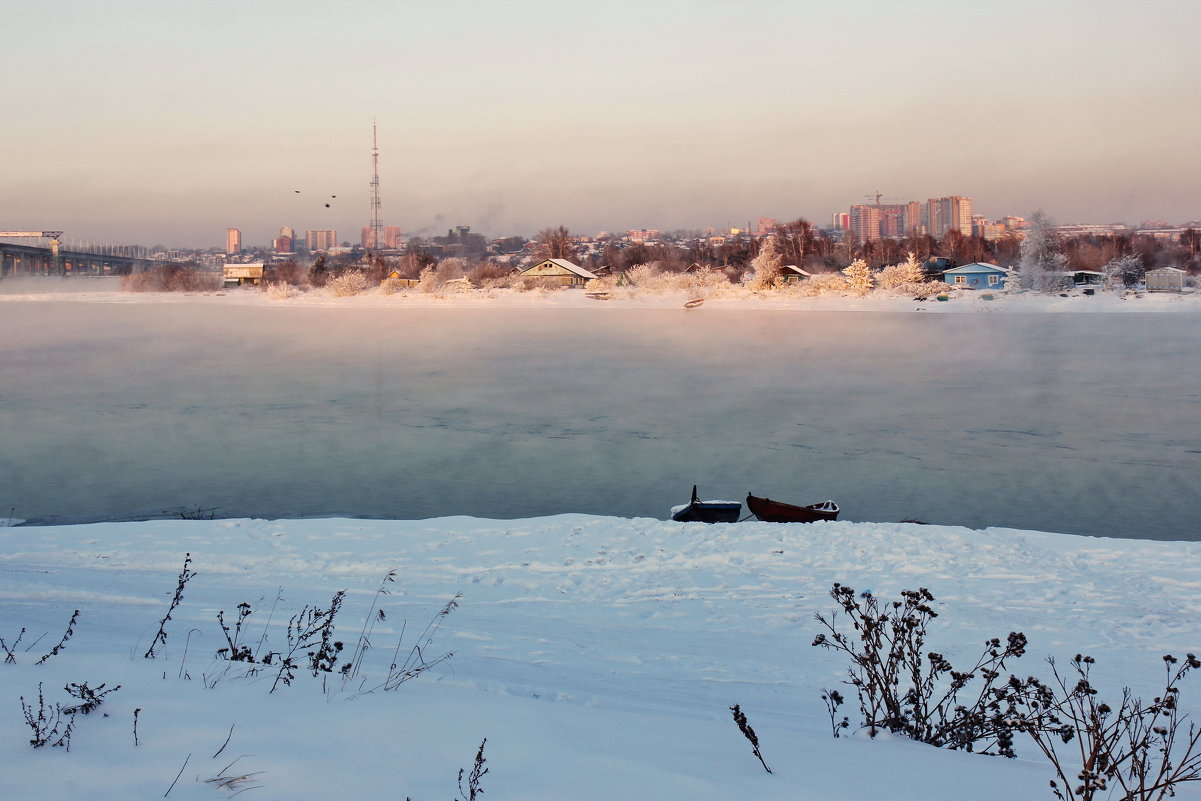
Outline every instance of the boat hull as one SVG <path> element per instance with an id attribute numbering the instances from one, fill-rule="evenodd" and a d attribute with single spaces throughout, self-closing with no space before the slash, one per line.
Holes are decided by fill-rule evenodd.
<path id="1" fill-rule="evenodd" d="M 672 520 L 679 522 L 697 522 L 710 523 L 737 522 L 741 514 L 741 504 L 734 502 L 698 502 L 691 503 L 672 514 Z"/>
<path id="2" fill-rule="evenodd" d="M 789 504 L 748 494 L 746 502 L 748 508 L 761 522 L 804 523 L 836 520 L 840 510 L 835 502 L 830 501 L 804 506 Z"/>
<path id="3" fill-rule="evenodd" d="M 691 499 L 688 504 L 675 507 L 671 510 L 671 520 L 679 522 L 697 522 L 710 523 L 737 522 L 741 514 L 741 503 L 737 502 L 712 500 L 708 501 L 699 500 L 696 484 L 692 489 Z"/>

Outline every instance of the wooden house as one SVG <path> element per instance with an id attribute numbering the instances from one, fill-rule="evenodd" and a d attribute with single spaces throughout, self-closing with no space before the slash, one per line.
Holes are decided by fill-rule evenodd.
<path id="1" fill-rule="evenodd" d="M 798 283 L 812 276 L 809 272 L 795 265 L 784 265 L 781 269 L 780 280 L 785 283 Z"/>
<path id="2" fill-rule="evenodd" d="M 419 279 L 403 277 L 399 270 L 394 269 L 388 273 L 386 277 L 380 283 L 390 289 L 409 288 L 416 287 L 419 283 Z"/>
<path id="3" fill-rule="evenodd" d="M 223 268 L 223 282 L 225 286 L 258 285 L 263 281 L 264 263 L 231 264 L 225 264 Z"/>
<path id="4" fill-rule="evenodd" d="M 952 268 L 943 271 L 943 281 L 957 288 L 979 290 L 999 290 L 1004 288 L 1005 282 L 1010 275 L 1009 271 L 995 264 L 979 262 Z"/>
<path id="5" fill-rule="evenodd" d="M 545 259 L 521 271 L 520 275 L 524 277 L 545 279 L 551 282 L 560 284 L 565 287 L 574 286 L 582 286 L 588 281 L 598 277 L 590 271 L 579 266 L 565 259 Z"/>

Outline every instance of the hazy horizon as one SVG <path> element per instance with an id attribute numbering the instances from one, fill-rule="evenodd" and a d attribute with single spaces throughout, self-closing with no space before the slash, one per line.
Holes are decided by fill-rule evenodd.
<path id="1" fill-rule="evenodd" d="M 226 227 L 241 228 L 245 245 L 267 245 L 280 227 L 338 230 L 340 240 L 357 241 L 370 216 L 371 124 L 378 120 L 383 221 L 413 235 L 436 235 L 459 223 L 496 237 L 564 224 L 575 232 L 739 226 L 762 216 L 827 224 L 831 215 L 879 190 L 886 202 L 962 194 L 989 218 L 1044 209 L 1059 222 L 1184 222 L 1201 217 L 1195 186 L 1201 163 L 1194 141 L 1201 119 L 1192 34 L 1201 20 L 1201 6 L 1176 0 L 1143 3 L 1020 0 L 1001 7 L 932 0 L 900 5 L 869 0 L 838 5 L 698 0 L 589 5 L 529 0 L 510 2 L 289 2 L 177 4 L 116 0 L 106 4 L 72 3 L 52 22 L 32 2 L 8 10 L 9 28 L 22 31 L 3 52 L 10 123 L 0 131 L 8 190 L 0 204 L 0 229 L 63 229 L 66 239 L 203 247 L 222 246 Z"/>

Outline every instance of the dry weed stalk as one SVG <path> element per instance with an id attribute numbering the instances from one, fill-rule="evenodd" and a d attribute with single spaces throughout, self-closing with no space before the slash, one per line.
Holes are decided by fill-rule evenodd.
<path id="1" fill-rule="evenodd" d="M 188 581 L 197 574 L 188 568 L 191 562 L 190 553 L 186 553 L 182 570 L 178 577 L 174 595 L 166 613 L 160 622 L 159 628 L 150 646 L 143 657 L 149 659 L 156 657 L 155 650 L 160 644 L 165 646 L 167 639 L 165 628 L 166 624 L 171 620 L 173 613 L 182 601 L 184 589 Z"/>

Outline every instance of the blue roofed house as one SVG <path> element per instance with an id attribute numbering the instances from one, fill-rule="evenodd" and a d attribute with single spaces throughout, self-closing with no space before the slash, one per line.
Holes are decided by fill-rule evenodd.
<path id="1" fill-rule="evenodd" d="M 978 262 L 948 269 L 943 272 L 943 280 L 954 287 L 964 289 L 991 290 L 1000 290 L 1004 288 L 1006 280 L 1010 275 L 1010 271 L 995 264 Z"/>

